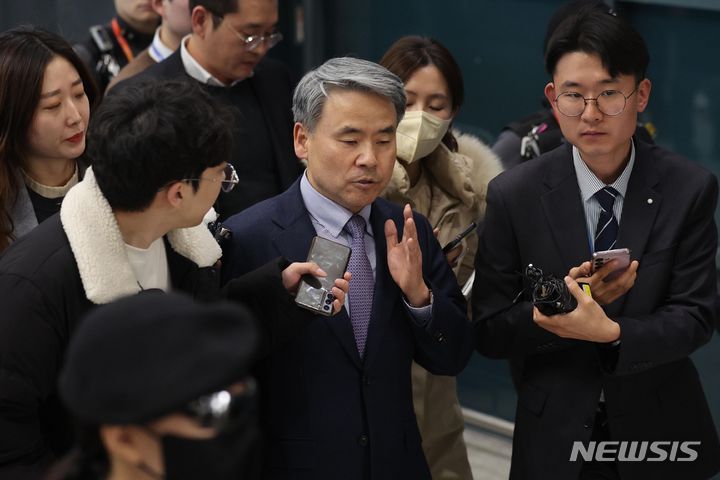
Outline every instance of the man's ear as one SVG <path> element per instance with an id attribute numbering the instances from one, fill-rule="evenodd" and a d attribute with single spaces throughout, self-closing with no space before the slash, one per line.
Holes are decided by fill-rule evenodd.
<path id="1" fill-rule="evenodd" d="M 162 18 L 164 14 L 164 9 L 163 0 L 151 0 L 151 8 Z"/>
<path id="2" fill-rule="evenodd" d="M 645 77 L 638 85 L 636 94 L 637 96 L 637 110 L 639 113 L 644 111 L 649 103 L 650 94 L 652 86 L 651 81 Z"/>
<path id="3" fill-rule="evenodd" d="M 162 193 L 164 192 L 165 199 L 169 205 L 175 208 L 179 208 L 182 204 L 184 198 L 186 187 L 191 187 L 188 183 L 177 181 L 168 186 Z"/>
<path id="4" fill-rule="evenodd" d="M 99 427 L 99 436 L 104 446 L 110 457 L 114 457 L 130 465 L 137 465 L 142 459 L 142 451 L 143 445 L 139 442 L 138 433 L 135 429 L 123 425 L 114 426 L 103 425 Z"/>
<path id="5" fill-rule="evenodd" d="M 301 123 L 298 122 L 294 124 L 293 134 L 295 155 L 299 158 L 307 161 L 308 153 L 308 143 L 310 142 L 309 133 L 306 129 Z"/>
<path id="6" fill-rule="evenodd" d="M 545 96 L 548 102 L 551 106 L 556 115 L 557 115 L 555 100 L 557 97 L 557 93 L 553 82 L 550 82 L 545 85 L 544 92 Z"/>
<path id="7" fill-rule="evenodd" d="M 202 38 L 205 38 L 208 28 L 213 29 L 213 21 L 212 14 L 202 6 L 195 6 L 191 12 L 191 23 L 192 33 Z"/>

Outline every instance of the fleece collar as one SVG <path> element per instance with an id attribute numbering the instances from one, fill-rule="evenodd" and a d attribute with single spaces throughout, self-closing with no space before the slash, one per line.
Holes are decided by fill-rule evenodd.
<path id="1" fill-rule="evenodd" d="M 124 242 L 112 209 L 100 190 L 91 168 L 88 168 L 82 181 L 70 190 L 63 200 L 60 212 L 60 219 L 76 261 L 86 296 L 94 304 L 106 304 L 123 297 L 136 294 L 141 290 L 128 260 Z M 167 238 L 173 250 L 201 267 L 208 267 L 214 265 L 221 255 L 222 251 L 204 224 L 195 227 L 178 229 L 168 232 Z"/>

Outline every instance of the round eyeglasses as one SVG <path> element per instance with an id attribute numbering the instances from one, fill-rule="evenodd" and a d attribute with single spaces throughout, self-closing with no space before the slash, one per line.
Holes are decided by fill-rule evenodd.
<path id="1" fill-rule="evenodd" d="M 225 176 L 223 180 L 221 180 L 221 190 L 226 193 L 231 191 L 239 182 L 239 178 L 237 173 L 235 169 L 232 164 L 228 163 L 224 169 L 224 174 Z M 214 182 L 219 180 L 216 178 L 207 178 L 202 177 L 198 178 L 187 178 L 182 181 L 195 181 L 206 180 Z"/>
<path id="2" fill-rule="evenodd" d="M 593 101 L 600 112 L 608 116 L 616 116 L 621 114 L 625 109 L 627 101 L 631 96 L 637 92 L 637 86 L 628 96 L 624 95 L 621 91 L 615 90 L 608 90 L 604 91 L 594 98 L 586 98 L 576 92 L 564 92 L 556 97 L 555 102 L 558 110 L 562 114 L 568 117 L 576 117 L 582 115 L 588 103 Z"/>
<path id="3" fill-rule="evenodd" d="M 280 32 L 276 31 L 266 35 L 253 35 L 247 36 L 238 31 L 226 22 L 221 22 L 242 41 L 246 50 L 250 51 L 254 50 L 264 43 L 268 49 L 270 49 L 277 45 L 283 38 L 283 36 Z M 216 15 L 221 20 L 224 18 Z"/>

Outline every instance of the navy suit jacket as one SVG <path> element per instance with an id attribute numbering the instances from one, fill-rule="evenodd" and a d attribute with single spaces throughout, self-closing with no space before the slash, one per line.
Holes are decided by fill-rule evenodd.
<path id="1" fill-rule="evenodd" d="M 476 276 L 472 302 L 477 349 L 487 356 L 524 361 L 518 388 L 519 403 L 517 409 L 511 479 L 577 479 L 582 462 L 569 462 L 573 441 L 589 442 L 599 396 L 604 391 L 612 440 L 647 441 L 702 441 L 696 462 L 622 462 L 618 465 L 622 479 L 706 479 L 720 468 L 720 446 L 698 375 L 689 355 L 712 338 L 714 321 L 716 229 L 713 216 L 718 196 L 717 179 L 703 168 L 661 148 L 635 140 L 636 157 L 622 211 L 616 248 L 627 247 L 640 265 L 634 287 L 625 295 L 604 308 L 607 315 L 621 326 L 621 346 L 616 350 L 590 342 L 563 339 L 537 326 L 532 319 L 532 305 L 526 301 L 511 303 L 523 286 L 519 272 L 530 263 L 562 278 L 572 268 L 591 258 L 583 206 L 569 144 L 501 174 L 490 183 L 485 220 L 476 257 Z"/>
<path id="2" fill-rule="evenodd" d="M 402 209 L 382 199 L 373 202 L 370 218 L 375 238 L 377 261 L 373 310 L 364 359 L 359 358 L 350 321 L 345 309 L 333 317 L 316 316 L 293 338 L 287 340 L 263 361 L 258 374 L 263 395 L 263 421 L 268 442 L 265 478 L 374 480 L 403 478 L 430 479 L 412 406 L 410 367 L 413 359 L 435 374 L 456 375 L 465 367 L 472 350 L 465 303 L 454 276 L 425 218 L 415 214 L 425 279 L 434 296 L 431 323 L 425 328 L 417 327 L 411 319 L 399 288 L 392 279 L 387 267 L 384 222 L 393 218 L 401 233 L 403 221 Z M 223 260 L 225 279 L 234 278 L 278 256 L 284 256 L 290 261 L 305 261 L 315 231 L 301 197 L 298 181 L 282 194 L 252 207 L 229 219 L 226 224 L 233 232 L 232 243 Z"/>

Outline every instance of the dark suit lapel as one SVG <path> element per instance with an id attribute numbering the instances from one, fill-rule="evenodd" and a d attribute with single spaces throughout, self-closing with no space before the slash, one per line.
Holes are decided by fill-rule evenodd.
<path id="1" fill-rule="evenodd" d="M 388 324 L 392 317 L 389 313 L 394 311 L 395 305 L 401 295 L 399 288 L 390 275 L 387 263 L 387 248 L 384 231 L 385 221 L 391 217 L 399 227 L 398 236 L 401 236 L 402 222 L 399 226 L 396 218 L 392 218 L 390 212 L 383 209 L 376 201 L 372 207 L 370 220 L 372 226 L 375 243 L 376 261 L 375 282 L 372 314 L 367 339 L 365 359 L 365 369 L 369 368 L 375 352 L 379 350 Z"/>
<path id="2" fill-rule="evenodd" d="M 273 220 L 281 229 L 280 233 L 273 239 L 273 243 L 281 254 L 290 262 L 302 262 L 306 261 L 312 240 L 317 235 L 301 196 L 299 185 L 300 181 L 298 179 L 285 193 L 281 194 Z M 343 348 L 356 366 L 361 369 L 361 362 L 357 348 L 351 323 L 345 307 L 338 314 L 331 317 L 319 316 L 323 320 L 338 339 Z"/>
<path id="3" fill-rule="evenodd" d="M 631 252 L 631 258 L 641 260 L 662 200 L 662 196 L 652 188 L 657 184 L 659 177 L 652 164 L 652 160 L 649 156 L 648 148 L 646 144 L 636 141 L 636 160 L 629 181 L 619 226 L 617 248 L 629 248 Z M 605 308 L 606 314 L 610 316 L 618 314 L 621 310 L 628 295 L 632 293 L 632 289 L 629 294 L 622 297 Z"/>
<path id="4" fill-rule="evenodd" d="M 590 248 L 581 196 L 572 160 L 572 150 L 568 147 L 554 151 L 554 158 L 548 163 L 549 167 L 544 182 L 549 190 L 541 196 L 541 203 L 559 253 L 565 265 L 576 266 L 590 259 Z M 566 275 L 566 272 L 546 272 L 562 276 Z"/>

